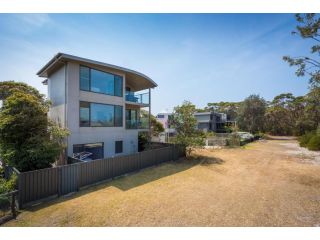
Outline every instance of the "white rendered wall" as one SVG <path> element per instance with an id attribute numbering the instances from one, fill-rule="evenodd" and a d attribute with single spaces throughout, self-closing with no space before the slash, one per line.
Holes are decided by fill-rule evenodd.
<path id="1" fill-rule="evenodd" d="M 103 142 L 104 144 L 104 157 L 115 156 L 115 141 L 123 140 L 123 154 L 130 154 L 138 151 L 138 129 L 126 130 L 125 125 L 125 75 L 117 72 L 110 72 L 123 76 L 123 97 L 110 96 L 103 94 L 84 91 L 80 91 L 79 80 L 79 69 L 80 65 L 78 63 L 68 62 L 67 67 L 67 121 L 67 126 L 70 132 L 70 136 L 68 138 L 68 156 L 72 156 L 74 144 L 81 144 Z M 79 127 L 79 102 L 81 101 L 93 102 L 97 103 L 119 105 L 123 106 L 123 127 Z M 96 66 L 92 68 L 99 69 Z"/>

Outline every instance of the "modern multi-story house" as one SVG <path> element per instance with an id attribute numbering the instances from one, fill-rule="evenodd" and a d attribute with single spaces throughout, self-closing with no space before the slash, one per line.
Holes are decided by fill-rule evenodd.
<path id="1" fill-rule="evenodd" d="M 194 114 L 195 117 L 197 121 L 197 129 L 208 131 L 221 132 L 225 132 L 225 127 L 228 126 L 234 126 L 237 122 L 233 121 L 227 119 L 227 114 L 223 113 L 218 113 L 209 111 L 207 112 L 198 112 Z"/>
<path id="2" fill-rule="evenodd" d="M 141 73 L 125 68 L 105 63 L 83 58 L 62 53 L 58 53 L 36 74 L 47 79 L 42 82 L 48 85 L 48 97 L 52 103 L 49 113 L 49 117 L 60 124 L 60 125 L 69 129 L 70 134 L 67 138 L 67 156 L 77 156 L 78 153 L 89 152 L 89 159 L 98 159 L 123 154 L 130 154 L 138 151 L 138 135 L 140 131 L 149 131 L 150 121 L 151 99 L 151 89 L 158 86 L 153 80 Z M 147 91 L 143 93 L 140 91 Z"/>

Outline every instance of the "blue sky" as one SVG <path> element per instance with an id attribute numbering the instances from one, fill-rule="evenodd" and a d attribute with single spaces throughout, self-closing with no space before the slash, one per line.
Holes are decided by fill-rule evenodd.
<path id="1" fill-rule="evenodd" d="M 304 95 L 308 89 L 308 79 L 298 78 L 294 75 L 294 68 L 290 68 L 281 58 L 285 55 L 300 56 L 308 53 L 311 42 L 291 35 L 291 31 L 296 27 L 296 22 L 293 14 L 52 14 L 0 14 L 0 56 L 1 76 L 0 81 L 9 80 L 23 81 L 35 87 L 43 93 L 47 93 L 46 87 L 41 84 L 42 79 L 36 76 L 36 72 L 54 55 L 58 52 L 62 52 L 126 67 L 142 72 L 152 78 L 159 85 L 152 93 L 152 110 L 153 114 L 166 110 L 171 110 L 175 106 L 181 104 L 183 100 L 188 100 L 194 103 L 198 107 L 204 107 L 208 102 L 227 101 L 239 101 L 251 94 L 258 94 L 270 101 L 275 95 L 285 92 L 291 92 L 295 95 Z"/>

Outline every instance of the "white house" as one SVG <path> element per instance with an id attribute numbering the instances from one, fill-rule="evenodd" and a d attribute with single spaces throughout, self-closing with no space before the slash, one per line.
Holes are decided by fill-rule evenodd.
<path id="1" fill-rule="evenodd" d="M 136 71 L 121 67 L 105 63 L 83 58 L 62 53 L 57 53 L 49 62 L 45 64 L 37 74 L 40 77 L 47 78 L 42 82 L 48 85 L 48 97 L 52 103 L 49 113 L 49 117 L 60 124 L 60 125 L 69 129 L 70 134 L 67 138 L 67 155 L 72 156 L 77 153 L 82 152 L 87 152 L 91 153 L 90 159 L 97 159 L 122 154 L 130 154 L 138 151 L 138 133 L 141 131 L 149 131 L 150 127 L 151 93 L 151 88 L 158 86 L 155 82 L 145 75 Z"/>

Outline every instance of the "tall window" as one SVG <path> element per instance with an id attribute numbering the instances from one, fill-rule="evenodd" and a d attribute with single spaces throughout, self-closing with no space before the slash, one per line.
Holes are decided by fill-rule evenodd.
<path id="1" fill-rule="evenodd" d="M 115 126 L 122 126 L 123 124 L 123 107 L 121 106 L 115 106 L 115 119 L 114 117 L 115 122 Z"/>
<path id="2" fill-rule="evenodd" d="M 101 71 L 94 69 L 89 68 L 84 66 L 80 66 L 80 90 L 90 91 L 109 95 L 122 97 L 123 95 L 123 79 L 121 76 Z"/>
<path id="3" fill-rule="evenodd" d="M 122 127 L 123 125 L 123 106 L 102 104 L 85 102 L 80 102 L 80 127 Z"/>
<path id="4" fill-rule="evenodd" d="M 80 126 L 90 126 L 90 103 L 86 102 L 80 102 Z"/>
<path id="5" fill-rule="evenodd" d="M 115 141 L 115 152 L 116 154 L 124 152 L 123 151 L 123 141 Z"/>

